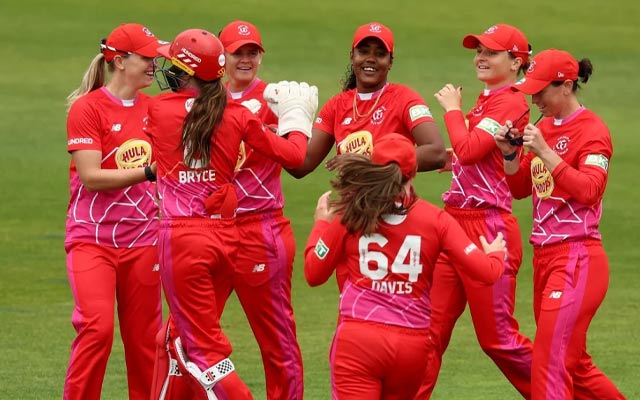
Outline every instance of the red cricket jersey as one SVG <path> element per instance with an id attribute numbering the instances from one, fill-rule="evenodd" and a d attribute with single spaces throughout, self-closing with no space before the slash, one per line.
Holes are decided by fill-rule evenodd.
<path id="1" fill-rule="evenodd" d="M 484 208 L 493 207 L 512 212 L 512 197 L 505 178 L 502 153 L 495 144 L 494 133 L 508 120 L 517 121 L 516 126 L 521 132 L 529 121 L 529 114 L 522 116 L 529 108 L 524 94 L 511 90 L 510 85 L 494 90 L 486 90 L 479 96 L 476 104 L 466 116 L 468 129 L 461 111 L 452 111 L 445 113 L 444 119 L 454 152 L 452 163 L 452 179 L 450 189 L 441 196 L 446 205 L 458 208 Z"/>
<path id="2" fill-rule="evenodd" d="M 67 215 L 65 245 L 74 242 L 86 242 L 119 248 L 126 248 L 152 245 L 156 243 L 158 226 L 157 209 L 154 199 L 155 187 L 151 182 L 142 182 L 123 189 L 95 192 L 89 192 L 82 184 L 72 160 L 70 167 L 70 199 Z M 102 153 L 101 169 L 118 169 L 139 168 L 149 165 L 154 161 L 149 136 L 142 130 L 151 98 L 139 92 L 133 101 L 124 101 L 115 97 L 103 87 L 81 97 L 74 103 L 69 111 L 67 122 L 68 151 L 85 150 L 96 150 Z"/>
<path id="3" fill-rule="evenodd" d="M 291 132 L 287 139 L 279 137 L 264 127 L 261 121 L 246 108 L 233 102 L 228 102 L 221 121 L 211 137 L 211 152 L 209 165 L 186 166 L 184 160 L 184 150 L 181 144 L 183 122 L 198 93 L 192 90 L 185 90 L 180 92 L 162 94 L 156 98 L 150 108 L 147 129 L 151 137 L 154 150 L 157 156 L 158 190 L 162 200 L 161 210 L 163 218 L 196 216 L 207 217 L 204 205 L 206 199 L 223 185 L 232 182 L 239 152 L 241 142 L 245 140 L 256 152 L 269 157 L 288 168 L 295 168 L 301 165 L 304 160 L 307 144 L 307 137 L 299 132 Z"/>
<path id="4" fill-rule="evenodd" d="M 515 198 L 523 198 L 531 195 L 533 203 L 533 224 L 530 242 L 535 246 L 542 246 L 569 240 L 578 240 L 586 238 L 600 239 L 601 235 L 598 229 L 602 211 L 602 200 L 608 178 L 608 167 L 613 151 L 610 133 L 604 122 L 594 112 L 583 107 L 563 120 L 545 118 L 538 125 L 547 143 L 563 160 L 551 174 L 537 155 L 530 152 L 521 160 L 518 173 L 507 177 L 508 183 Z"/>
<path id="5" fill-rule="evenodd" d="M 241 215 L 249 212 L 281 210 L 284 205 L 284 199 L 280 177 L 282 168 L 280 164 L 256 152 L 242 141 L 234 180 L 238 202 L 237 214 Z M 267 125 L 277 125 L 279 118 L 271 111 L 262 95 L 268 83 L 256 78 L 246 90 L 236 93 L 227 92 L 229 101 L 240 104 L 247 101 L 256 100 L 260 103 L 260 108 L 256 114 L 260 120 Z"/>
<path id="6" fill-rule="evenodd" d="M 382 89 L 374 93 L 359 94 L 355 88 L 338 94 L 330 99 L 322 108 L 313 127 L 334 136 L 338 154 L 347 153 L 371 154 L 374 139 L 379 135 L 390 133 L 400 133 L 415 143 L 415 139 L 411 133 L 414 127 L 423 122 L 432 122 L 433 118 L 429 108 L 422 98 L 415 92 L 406 86 L 397 84 L 387 83 Z"/>
<path id="7" fill-rule="evenodd" d="M 311 286 L 319 285 L 327 280 L 339 262 L 348 268 L 348 279 L 341 292 L 340 310 L 341 316 L 414 328 L 425 328 L 429 326 L 431 305 L 430 290 L 434 266 L 441 251 L 451 257 L 455 267 L 472 278 L 487 283 L 492 283 L 499 278 L 503 271 L 504 252 L 495 252 L 487 256 L 469 239 L 460 226 L 447 212 L 419 198 L 406 215 L 385 215 L 373 235 L 349 234 L 338 216 L 330 223 L 320 220 L 316 222 L 305 247 L 305 277 Z"/>

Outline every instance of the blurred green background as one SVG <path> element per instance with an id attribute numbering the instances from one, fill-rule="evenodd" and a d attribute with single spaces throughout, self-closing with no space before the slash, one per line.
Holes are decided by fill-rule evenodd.
<path id="1" fill-rule="evenodd" d="M 639 315 L 638 197 L 640 192 L 635 161 L 640 143 L 637 119 L 640 7 L 636 2 L 581 0 L 523 2 L 454 0 L 443 2 L 395 0 L 298 2 L 293 0 L 212 2 L 200 0 L 185 2 L 148 1 L 4 0 L 0 6 L 0 47 L 3 60 L 0 66 L 0 135 L 0 170 L 3 189 L 0 193 L 0 333 L 0 399 L 60 399 L 73 332 L 70 320 L 73 303 L 66 276 L 63 245 L 65 216 L 68 199 L 68 167 L 70 156 L 66 153 L 65 96 L 76 87 L 104 37 L 121 22 L 144 23 L 158 36 L 168 41 L 185 28 L 204 28 L 216 33 L 232 19 L 246 19 L 260 28 L 266 50 L 260 76 L 266 81 L 303 80 L 319 86 L 321 104 L 337 92 L 347 66 L 352 35 L 359 25 L 376 20 L 392 28 L 397 46 L 390 81 L 406 84 L 423 95 L 446 136 L 440 108 L 432 95 L 447 82 L 464 86 L 464 109 L 471 107 L 483 86 L 476 79 L 472 64 L 473 52 L 460 46 L 466 33 L 480 33 L 494 23 L 512 23 L 525 32 L 536 51 L 552 47 L 568 50 L 577 58 L 590 57 L 596 70 L 579 97 L 608 123 L 613 136 L 614 150 L 601 228 L 612 268 L 609 292 L 590 328 L 588 347 L 597 365 L 610 376 L 628 398 L 640 398 Z M 298 248 L 293 287 L 298 330 L 305 364 L 306 397 L 313 400 L 330 398 L 328 351 L 336 321 L 337 291 L 332 281 L 322 287 L 310 289 L 303 280 L 301 260 L 317 197 L 329 188 L 330 175 L 321 169 L 299 181 L 284 175 L 287 214 L 293 222 Z M 480 350 L 466 311 L 456 327 L 433 399 L 518 399 L 517 393 Z M 265 398 L 263 374 L 258 350 L 238 303 L 230 300 L 222 323 L 234 346 L 233 359 L 240 374 L 259 400 Z M 533 336 L 531 251 L 527 244 L 524 262 L 519 274 L 516 312 L 524 333 Z M 127 395 L 122 348 L 117 334 L 103 389 L 103 399 L 124 399 Z M 440 206 L 440 194 L 448 188 L 450 174 L 422 173 L 416 180 L 417 193 Z M 530 226 L 530 199 L 514 204 L 526 240 Z M 148 93 L 159 93 L 155 86 Z"/>

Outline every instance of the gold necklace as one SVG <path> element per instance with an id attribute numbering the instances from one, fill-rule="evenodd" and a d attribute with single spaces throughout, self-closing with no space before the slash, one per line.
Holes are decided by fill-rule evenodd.
<path id="1" fill-rule="evenodd" d="M 361 114 L 358 109 L 357 104 L 357 99 L 358 93 L 356 88 L 353 98 L 353 116 L 355 121 L 361 118 L 365 118 L 369 116 L 376 108 L 379 101 L 382 96 L 387 84 L 385 84 L 381 90 L 374 103 L 370 109 L 365 113 Z"/>

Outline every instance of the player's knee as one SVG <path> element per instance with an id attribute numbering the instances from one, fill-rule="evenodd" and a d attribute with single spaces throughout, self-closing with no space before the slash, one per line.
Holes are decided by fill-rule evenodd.
<path id="1" fill-rule="evenodd" d="M 113 342 L 114 328 L 113 322 L 109 323 L 108 321 L 101 321 L 97 318 L 99 320 L 88 324 L 79 332 L 85 337 L 87 341 L 91 341 L 95 346 L 102 347 L 106 347 L 111 348 Z"/>

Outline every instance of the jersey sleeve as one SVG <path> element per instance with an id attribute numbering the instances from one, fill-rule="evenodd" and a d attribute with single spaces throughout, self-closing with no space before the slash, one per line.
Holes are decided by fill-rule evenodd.
<path id="1" fill-rule="evenodd" d="M 403 90 L 401 99 L 403 107 L 403 112 L 402 116 L 403 124 L 407 127 L 409 132 L 411 132 L 418 125 L 425 122 L 434 122 L 433 116 L 429 107 L 422 97 L 418 93 L 407 87 L 401 86 Z"/>
<path id="2" fill-rule="evenodd" d="M 450 258 L 454 266 L 459 272 L 464 274 L 472 279 L 483 283 L 492 284 L 501 276 L 504 271 L 504 261 L 505 251 L 494 252 L 486 254 L 473 243 L 462 228 L 451 215 L 443 211 L 438 215 L 438 222 L 439 236 L 442 241 L 443 250 Z"/>
<path id="3" fill-rule="evenodd" d="M 244 132 L 243 140 L 251 146 L 256 151 L 262 155 L 271 159 L 280 164 L 286 168 L 293 169 L 301 166 L 304 161 L 307 147 L 307 138 L 303 133 L 296 131 L 290 132 L 286 138 L 278 136 L 265 127 L 260 119 L 246 109 L 242 114 L 243 122 L 242 124 Z"/>
<path id="4" fill-rule="evenodd" d="M 531 167 L 531 162 L 534 155 L 531 151 L 519 159 L 520 161 L 519 168 L 516 174 L 510 175 L 505 175 L 508 186 L 512 195 L 516 199 L 524 199 L 532 194 L 532 180 L 530 171 Z"/>
<path id="5" fill-rule="evenodd" d="M 101 131 L 99 114 L 95 108 L 88 102 L 81 98 L 72 105 L 67 118 L 67 134 L 68 144 L 67 148 L 68 152 L 72 152 L 76 150 L 97 150 L 102 151 L 101 140 Z"/>
<path id="6" fill-rule="evenodd" d="M 554 170 L 552 175 L 556 185 L 579 202 L 586 205 L 596 204 L 603 197 L 608 179 L 608 168 L 612 153 L 612 146 L 608 130 L 606 136 L 600 132 L 595 132 L 591 135 L 592 139 L 587 142 L 582 148 L 579 155 L 579 164 L 576 169 L 563 160 Z"/>
<path id="7" fill-rule="evenodd" d="M 467 127 L 463 113 L 459 110 L 455 110 L 445 113 L 444 120 L 454 152 L 462 165 L 469 165 L 477 163 L 493 151 L 496 147 L 494 137 L 495 133 L 508 119 L 514 121 L 519 118 L 515 127 L 522 131 L 528 122 L 528 114 L 521 118 L 520 117 L 527 109 L 527 102 L 515 103 L 513 96 L 497 96 L 493 100 L 487 103 L 487 107 L 483 113 L 484 117 L 470 131 Z"/>
<path id="8" fill-rule="evenodd" d="M 340 218 L 336 218 L 331 222 L 320 220 L 316 221 L 308 239 L 304 251 L 304 272 L 305 278 L 310 286 L 317 286 L 327 281 L 335 269 L 340 259 L 343 255 L 342 247 L 346 233 L 346 229 L 340 222 Z"/>
<path id="9" fill-rule="evenodd" d="M 318 129 L 332 136 L 334 135 L 334 131 L 336 110 L 336 105 L 339 94 L 330 99 L 321 109 L 317 117 L 313 126 L 314 129 Z"/>

